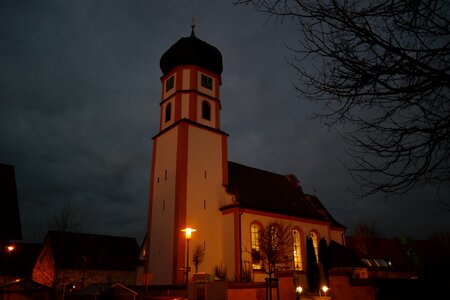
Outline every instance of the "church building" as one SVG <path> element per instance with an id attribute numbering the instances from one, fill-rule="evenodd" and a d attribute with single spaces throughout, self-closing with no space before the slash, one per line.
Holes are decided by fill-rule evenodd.
<path id="1" fill-rule="evenodd" d="M 258 236 L 268 223 L 276 221 L 288 224 L 292 233 L 292 250 L 284 264 L 278 266 L 280 271 L 287 273 L 304 273 L 306 269 L 306 238 L 311 237 L 317 252 L 319 239 L 324 238 L 328 243 L 334 241 L 342 244 L 345 227 L 337 222 L 315 196 L 305 194 L 296 177 L 292 174 L 282 175 L 237 163 L 228 160 L 227 140 L 229 135 L 222 131 L 220 119 L 221 105 L 221 93 L 222 55 L 217 48 L 199 39 L 192 30 L 191 35 L 180 39 L 163 54 L 160 61 L 162 87 L 161 92 L 159 132 L 153 137 L 149 203 L 148 229 L 142 252 L 145 262 L 144 277 L 147 285 L 183 285 L 186 281 L 186 266 L 190 266 L 189 279 L 195 272 L 192 262 L 192 250 L 199 247 L 204 250 L 204 258 L 196 271 L 214 275 L 214 270 L 226 270 L 226 280 L 233 282 L 240 282 L 250 269 L 254 281 L 265 281 L 264 265 L 251 254 L 259 251 Z M 187 240 L 187 233 L 192 234 Z"/>

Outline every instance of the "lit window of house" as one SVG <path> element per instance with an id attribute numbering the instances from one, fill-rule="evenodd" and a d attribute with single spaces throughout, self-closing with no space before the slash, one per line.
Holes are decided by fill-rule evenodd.
<path id="1" fill-rule="evenodd" d="M 301 247 L 301 240 L 300 233 L 298 230 L 294 229 L 293 232 L 293 248 L 294 266 L 294 270 L 298 270 L 299 271 L 303 270 L 302 264 Z"/>
<path id="2" fill-rule="evenodd" d="M 317 262 L 318 262 L 319 258 L 318 260 L 318 237 L 316 233 L 314 232 L 310 232 L 310 236 L 312 240 L 314 248 L 314 250 Z"/>
<path id="3" fill-rule="evenodd" d="M 257 224 L 253 223 L 251 226 L 251 241 L 252 253 L 251 251 L 252 259 L 252 265 L 253 269 L 262 269 L 262 264 L 260 254 L 260 247 L 259 243 L 260 237 L 261 227 Z"/>

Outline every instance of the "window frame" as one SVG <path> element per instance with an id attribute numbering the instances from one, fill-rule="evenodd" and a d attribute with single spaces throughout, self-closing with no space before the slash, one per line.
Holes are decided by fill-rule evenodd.
<path id="1" fill-rule="evenodd" d="M 212 90 L 213 86 L 213 78 L 205 74 L 201 74 L 201 86 L 207 89 Z"/>
<path id="2" fill-rule="evenodd" d="M 251 247 L 252 269 L 258 271 L 264 270 L 263 269 L 263 265 L 260 257 L 259 261 L 254 260 L 254 255 L 255 257 L 254 251 L 259 254 L 259 258 L 261 255 L 260 251 L 260 236 L 263 229 L 263 224 L 258 221 L 253 221 L 250 225 L 250 235 Z M 257 232 L 253 230 L 255 229 L 253 228 L 257 228 Z"/>
<path id="3" fill-rule="evenodd" d="M 174 86 L 174 75 L 173 75 L 167 79 L 165 83 L 165 91 L 167 92 L 171 90 Z"/>
<path id="4" fill-rule="evenodd" d="M 170 102 L 165 105 L 165 111 L 164 109 L 165 115 L 165 119 L 164 117 L 165 123 L 166 123 L 170 121 L 171 121 L 172 113 L 172 103 Z"/>
<path id="5" fill-rule="evenodd" d="M 201 104 L 201 113 L 202 119 L 206 120 L 211 121 L 211 105 L 209 101 L 205 100 L 203 100 Z"/>

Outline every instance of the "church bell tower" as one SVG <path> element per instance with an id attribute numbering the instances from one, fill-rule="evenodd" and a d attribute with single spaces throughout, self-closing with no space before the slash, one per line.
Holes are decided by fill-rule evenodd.
<path id="1" fill-rule="evenodd" d="M 217 48 L 197 38 L 193 28 L 191 35 L 180 39 L 163 54 L 160 60 L 162 91 L 160 106 L 160 119 L 159 132 L 153 137 L 149 205 L 149 215 L 147 235 L 148 251 L 146 266 L 152 278 L 150 285 L 177 284 L 184 284 L 185 274 L 180 269 L 186 265 L 186 240 L 182 229 L 188 227 L 197 229 L 191 239 L 191 251 L 197 244 L 205 249 L 205 260 L 202 266 L 209 272 L 209 268 L 214 268 L 222 254 L 222 227 L 219 209 L 223 203 L 224 186 L 227 180 L 227 134 L 220 130 L 220 93 L 222 66 L 222 55 Z"/>

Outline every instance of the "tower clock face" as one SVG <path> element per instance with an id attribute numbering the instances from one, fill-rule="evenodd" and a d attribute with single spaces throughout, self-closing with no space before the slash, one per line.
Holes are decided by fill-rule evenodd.
<path id="1" fill-rule="evenodd" d="M 166 85 L 166 92 L 173 88 L 174 84 L 174 76 L 171 76 L 168 80 L 167 78 Z"/>
<path id="2" fill-rule="evenodd" d="M 208 75 L 201 74 L 201 86 L 206 88 L 212 90 L 212 81 L 213 81 L 211 77 L 207 76 Z"/>

